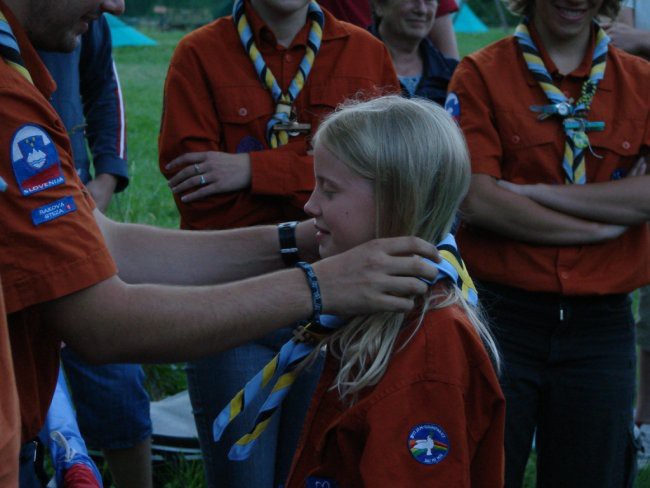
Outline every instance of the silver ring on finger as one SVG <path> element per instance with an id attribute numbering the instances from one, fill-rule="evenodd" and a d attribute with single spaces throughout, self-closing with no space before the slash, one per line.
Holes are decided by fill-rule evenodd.
<path id="1" fill-rule="evenodd" d="M 203 186 L 207 183 L 207 182 L 204 175 L 202 173 L 200 176 L 200 185 Z"/>
<path id="2" fill-rule="evenodd" d="M 199 167 L 198 163 L 195 163 L 194 166 L 194 170 L 195 168 L 196 175 L 201 175 L 200 167 Z"/>

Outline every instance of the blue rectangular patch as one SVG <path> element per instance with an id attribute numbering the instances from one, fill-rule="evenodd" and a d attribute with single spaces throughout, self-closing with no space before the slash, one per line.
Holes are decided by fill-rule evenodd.
<path id="1" fill-rule="evenodd" d="M 77 208 L 72 197 L 71 196 L 67 196 L 56 201 L 38 208 L 32 211 L 32 220 L 35 226 L 37 226 L 46 222 L 50 221 L 77 210 Z"/>
<path id="2" fill-rule="evenodd" d="M 328 478 L 309 476 L 306 481 L 306 488 L 339 488 L 339 486 L 335 479 Z"/>

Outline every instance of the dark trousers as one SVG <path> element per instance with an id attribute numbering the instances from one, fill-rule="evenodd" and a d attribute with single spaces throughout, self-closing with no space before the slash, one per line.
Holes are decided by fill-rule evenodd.
<path id="1" fill-rule="evenodd" d="M 489 283 L 480 283 L 479 295 L 503 358 L 501 382 L 506 400 L 506 488 L 517 488 L 521 486 L 534 435 L 536 434 L 537 464 L 537 488 L 587 487 L 617 488 L 632 486 L 636 470 L 632 412 L 635 383 L 635 361 L 634 328 L 628 295 L 566 297 L 556 294 L 536 293 Z"/>
<path id="2" fill-rule="evenodd" d="M 41 488 L 45 486 L 47 482 L 43 468 L 43 452 L 42 445 L 35 441 L 31 441 L 26 443 L 21 447 L 19 461 L 19 488 Z"/>

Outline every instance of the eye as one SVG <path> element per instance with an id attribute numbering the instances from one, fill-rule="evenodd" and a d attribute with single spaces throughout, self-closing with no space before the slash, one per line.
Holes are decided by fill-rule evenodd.
<path id="1" fill-rule="evenodd" d="M 320 188 L 324 196 L 329 199 L 333 198 L 336 192 L 330 187 L 324 186 Z"/>

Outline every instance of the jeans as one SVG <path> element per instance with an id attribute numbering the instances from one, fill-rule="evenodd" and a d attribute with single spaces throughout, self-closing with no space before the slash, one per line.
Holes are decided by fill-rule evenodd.
<path id="1" fill-rule="evenodd" d="M 228 427 L 218 443 L 213 440 L 212 425 L 215 418 L 241 388 L 278 353 L 282 345 L 292 337 L 292 328 L 284 328 L 276 331 L 262 339 L 212 357 L 187 363 L 187 371 L 190 397 L 202 451 L 206 477 L 209 487 L 240 488 L 274 488 L 283 483 L 287 477 L 313 391 L 316 387 L 322 366 L 322 359 L 300 374 L 266 430 L 260 437 L 249 459 L 242 461 L 229 461 L 227 455 L 232 445 L 251 428 L 263 401 L 252 403 L 252 408 L 235 419 Z"/>
<path id="2" fill-rule="evenodd" d="M 42 476 L 42 451 L 42 447 L 37 447 L 37 442 L 30 441 L 22 445 L 19 456 L 19 488 L 43 488 L 47 481 Z M 37 459 L 37 450 L 39 451 Z"/>
<path id="3" fill-rule="evenodd" d="M 634 327 L 629 297 L 625 295 L 567 297 L 555 294 L 530 292 L 489 283 L 479 285 L 479 295 L 504 361 L 501 382 L 506 400 L 506 488 L 521 487 L 525 468 L 535 433 L 537 452 L 537 487 L 570 488 L 583 486 L 608 488 L 632 486 L 636 470 L 633 434 L 632 407 L 635 388 L 635 354 Z"/>
<path id="4" fill-rule="evenodd" d="M 61 350 L 62 361 L 72 394 L 77 415 L 77 421 L 84 439 L 90 447 L 105 449 L 121 449 L 135 446 L 151 435 L 152 431 L 149 408 L 149 397 L 144 387 L 144 374 L 139 364 L 122 364 L 90 365 L 81 360 L 68 346 Z"/>

